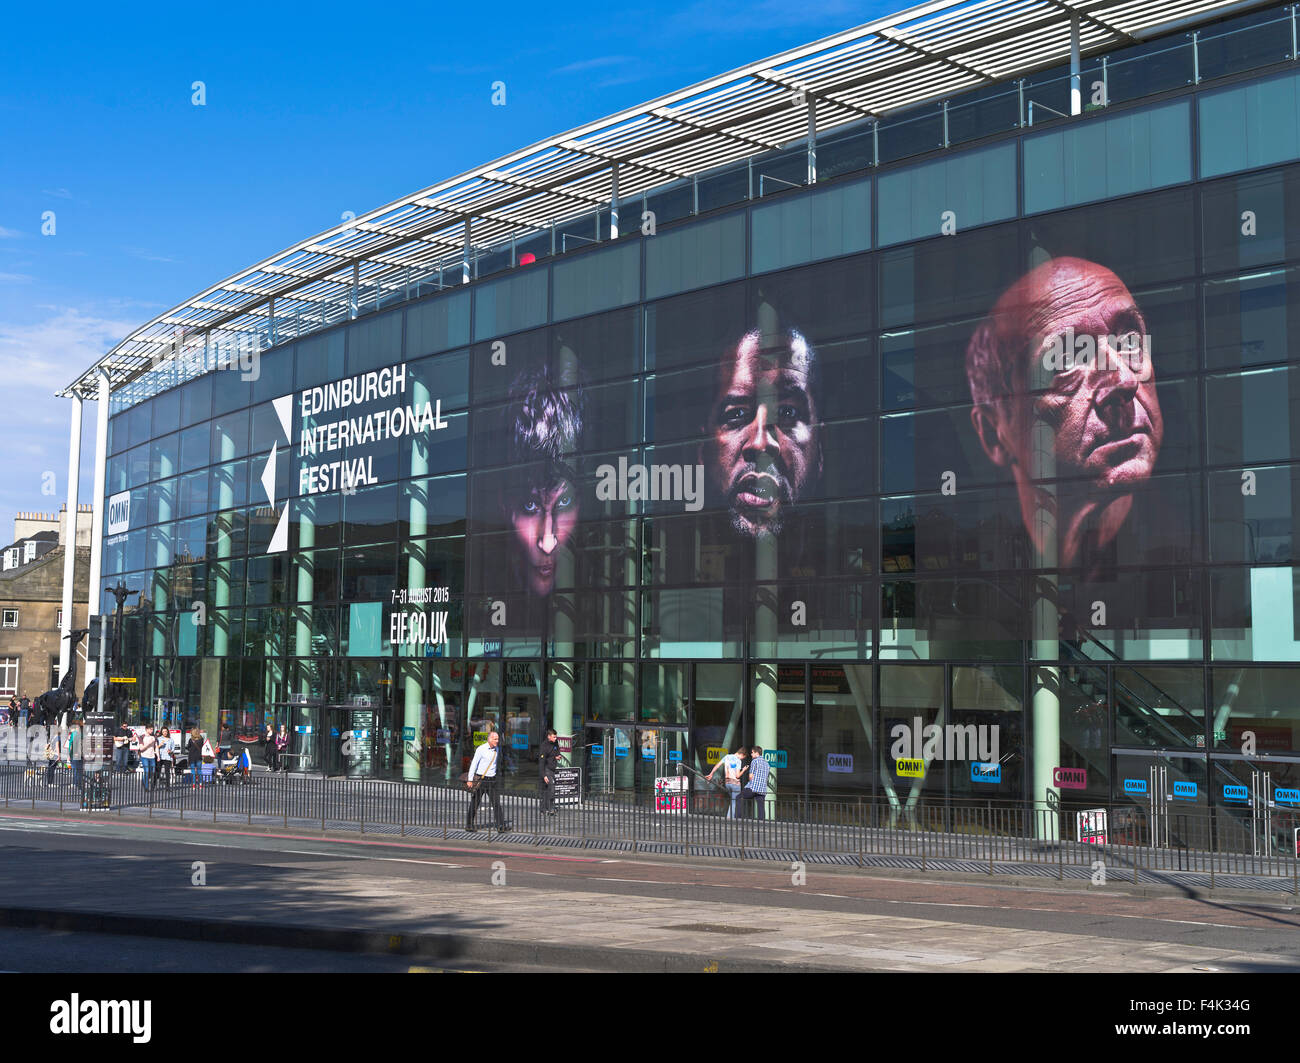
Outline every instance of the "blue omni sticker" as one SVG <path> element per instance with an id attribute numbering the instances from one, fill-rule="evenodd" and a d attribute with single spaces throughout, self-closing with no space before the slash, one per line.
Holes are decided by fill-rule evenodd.
<path id="1" fill-rule="evenodd" d="M 604 749 L 602 745 L 596 744 L 591 747 L 591 752 L 593 756 L 604 756 Z"/>
<path id="2" fill-rule="evenodd" d="M 679 750 L 670 750 L 668 756 L 669 761 L 682 761 L 682 752 Z"/>
<path id="3" fill-rule="evenodd" d="M 1300 789 L 1275 787 L 1275 802 L 1282 804 L 1300 804 Z"/>
<path id="4" fill-rule="evenodd" d="M 1197 785 L 1195 782 L 1183 781 L 1175 781 L 1173 784 L 1173 795 L 1177 798 L 1195 798 L 1197 795 Z"/>
<path id="5" fill-rule="evenodd" d="M 983 783 L 1001 783 L 1001 763 L 984 763 L 972 762 L 970 766 L 970 777 L 972 781 Z"/>
<path id="6" fill-rule="evenodd" d="M 1224 800 L 1235 801 L 1244 801 L 1248 800 L 1248 788 L 1243 785 L 1229 785 L 1225 784 L 1223 787 L 1223 796 Z"/>
<path id="7" fill-rule="evenodd" d="M 1148 786 L 1147 781 L 1142 779 L 1124 779 L 1123 784 L 1124 792 L 1128 794 L 1146 794 Z"/>

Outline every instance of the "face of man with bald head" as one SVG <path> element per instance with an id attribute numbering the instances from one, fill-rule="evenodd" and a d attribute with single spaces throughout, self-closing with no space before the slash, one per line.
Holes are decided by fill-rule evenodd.
<path id="1" fill-rule="evenodd" d="M 713 491 L 727 500 L 732 526 L 738 533 L 752 538 L 779 534 L 788 509 L 823 472 L 820 428 L 814 394 L 815 354 L 798 331 L 781 333 L 774 347 L 764 348 L 761 334 L 756 330 L 746 335 L 736 347 L 725 354 L 719 366 L 715 395 L 700 456 Z"/>
<path id="2" fill-rule="evenodd" d="M 991 460 L 1010 469 L 1017 483 L 1025 525 L 1041 549 L 1052 539 L 1058 544 L 1060 565 L 1072 565 L 1085 545 L 1103 546 L 1114 538 L 1132 506 L 1132 490 L 1152 475 L 1163 437 L 1163 422 L 1156 391 L 1146 323 L 1129 290 L 1113 272 L 1093 262 L 1059 257 L 1034 268 L 1007 291 L 975 333 L 967 350 L 967 371 L 975 404 L 971 417 L 983 448 Z M 1060 490 L 1046 489 L 1043 481 L 1063 481 Z"/>

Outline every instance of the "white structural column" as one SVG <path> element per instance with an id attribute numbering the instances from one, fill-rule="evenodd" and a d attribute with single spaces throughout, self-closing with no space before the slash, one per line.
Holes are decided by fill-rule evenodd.
<path id="1" fill-rule="evenodd" d="M 463 237 L 462 266 L 462 284 L 468 284 L 471 279 L 471 221 L 467 217 L 464 222 Z"/>
<path id="2" fill-rule="evenodd" d="M 611 207 L 610 216 L 609 239 L 613 242 L 619 238 L 619 209 L 620 205 L 619 192 L 619 168 L 616 163 L 611 170 Z"/>
<path id="3" fill-rule="evenodd" d="M 98 385 L 94 482 L 92 502 L 92 523 L 88 602 L 88 615 L 100 614 L 103 608 L 102 595 L 99 588 L 102 572 L 104 519 L 107 453 L 107 444 L 110 398 L 110 382 L 107 370 L 99 370 Z M 86 676 L 87 683 L 97 675 L 98 659 L 88 658 Z"/>
<path id="4" fill-rule="evenodd" d="M 807 115 L 808 121 L 807 144 L 807 184 L 811 186 L 817 184 L 817 141 L 816 118 L 816 99 L 810 94 L 807 98 Z"/>
<path id="5" fill-rule="evenodd" d="M 69 635 L 73 625 L 73 610 L 76 545 L 82 418 L 83 414 L 82 399 L 74 394 L 72 398 L 72 412 L 69 450 L 64 569 L 62 591 L 62 622 L 60 632 L 59 673 L 61 679 L 68 671 L 71 659 L 71 643 Z"/>
<path id="6" fill-rule="evenodd" d="M 1082 113 L 1080 52 L 1080 26 L 1078 16 L 1071 16 L 1070 30 L 1070 115 L 1078 115 Z"/>

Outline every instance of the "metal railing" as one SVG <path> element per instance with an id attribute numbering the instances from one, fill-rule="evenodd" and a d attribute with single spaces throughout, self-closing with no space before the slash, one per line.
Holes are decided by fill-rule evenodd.
<path id="1" fill-rule="evenodd" d="M 553 816 L 544 814 L 536 794 L 506 791 L 499 795 L 510 841 L 608 850 L 689 855 L 720 855 L 774 861 L 800 861 L 1003 874 L 1029 874 L 1096 879 L 1099 868 L 1109 879 L 1136 882 L 1173 871 L 1208 875 L 1211 888 L 1226 876 L 1241 877 L 1234 885 L 1298 892 L 1293 824 L 1280 827 L 1289 837 L 1265 843 L 1238 818 L 1213 807 L 1163 814 L 1138 805 L 1111 806 L 1087 819 L 1068 811 L 992 802 L 942 802 L 906 807 L 873 800 L 788 798 L 770 794 L 757 810 L 742 800 L 737 818 L 729 818 L 727 796 L 712 792 L 636 798 L 625 795 L 588 795 L 579 803 L 557 805 Z M 259 766 L 245 779 L 194 784 L 188 772 L 145 790 L 141 773 L 114 774 L 109 807 L 84 815 L 256 824 L 333 831 L 463 838 L 470 798 L 465 788 L 375 780 L 272 774 Z M 50 787 L 44 763 L 0 763 L 0 794 L 7 809 L 79 810 L 83 799 L 72 768 L 57 767 Z M 494 831 L 491 802 L 482 800 L 475 825 L 482 832 Z"/>

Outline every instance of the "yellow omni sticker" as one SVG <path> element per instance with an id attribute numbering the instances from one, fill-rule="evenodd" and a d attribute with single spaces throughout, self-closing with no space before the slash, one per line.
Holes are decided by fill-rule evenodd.
<path id="1" fill-rule="evenodd" d="M 727 750 L 723 747 L 706 747 L 706 763 L 710 765 L 717 764 L 723 757 L 727 755 Z"/>
<path id="2" fill-rule="evenodd" d="M 473 745 L 478 746 L 484 744 L 487 740 L 489 732 L 483 731 L 475 731 L 473 734 Z"/>
<path id="3" fill-rule="evenodd" d="M 923 759 L 907 758 L 898 758 L 896 762 L 896 774 L 901 777 L 911 777 L 922 778 L 925 774 L 925 763 Z"/>

